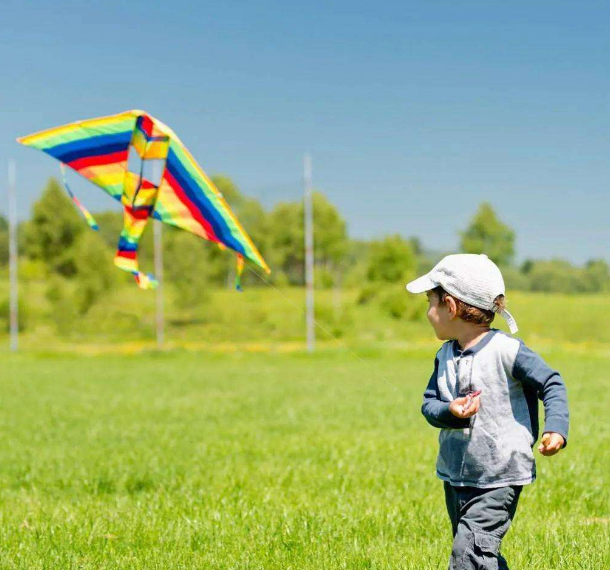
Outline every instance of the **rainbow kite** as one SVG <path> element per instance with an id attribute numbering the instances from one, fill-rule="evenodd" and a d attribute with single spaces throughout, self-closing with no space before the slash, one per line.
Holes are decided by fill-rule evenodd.
<path id="1" fill-rule="evenodd" d="M 153 217 L 163 222 L 182 229 L 235 251 L 237 255 L 237 270 L 236 287 L 240 290 L 240 277 L 245 257 L 269 273 L 269 268 L 220 193 L 173 131 L 162 122 L 139 110 L 132 110 L 120 114 L 81 121 L 50 129 L 18 139 L 19 143 L 44 151 L 66 165 L 122 203 L 124 210 L 124 227 L 121 233 L 114 262 L 119 268 L 132 273 L 141 289 L 157 286 L 154 277 L 140 272 L 137 257 L 138 244 L 149 218 Z M 91 227 L 97 229 L 95 220 L 70 191 L 62 172 L 62 179 L 68 193 Z M 152 166 L 159 166 L 157 177 L 148 173 Z"/>

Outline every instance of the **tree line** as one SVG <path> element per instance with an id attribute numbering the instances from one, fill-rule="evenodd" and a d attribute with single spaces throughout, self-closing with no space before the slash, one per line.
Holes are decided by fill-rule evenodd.
<path id="1" fill-rule="evenodd" d="M 47 296 L 61 314 L 69 304 L 79 313 L 84 314 L 102 295 L 130 277 L 114 268 L 112 259 L 123 223 L 121 210 L 95 213 L 100 229 L 98 233 L 91 231 L 55 179 L 50 179 L 39 198 L 32 206 L 30 218 L 19 224 L 18 232 L 20 263 L 20 279 L 25 280 L 43 280 L 48 283 Z M 398 296 L 393 285 L 405 282 L 420 272 L 428 270 L 445 253 L 427 250 L 419 239 L 395 235 L 372 240 L 353 239 L 349 236 L 346 222 L 338 210 L 323 194 L 316 192 L 313 199 L 315 244 L 316 288 L 340 287 L 360 289 L 359 302 L 365 303 L 376 297 L 391 315 L 403 317 L 410 309 L 404 295 Z M 459 250 L 470 253 L 485 253 L 502 268 L 509 289 L 564 293 L 593 293 L 610 291 L 610 268 L 604 260 L 595 259 L 579 267 L 563 259 L 537 260 L 529 259 L 519 265 L 515 263 L 515 231 L 498 218 L 490 203 L 482 203 L 465 229 L 459 233 Z M 284 201 L 267 210 L 258 200 L 243 195 L 229 177 L 217 176 L 212 178 L 273 270 L 269 279 L 277 286 L 299 286 L 303 284 L 304 248 L 303 205 L 301 201 Z M 205 240 L 165 225 L 164 238 L 165 278 L 175 292 L 176 303 L 185 307 L 203 302 L 209 288 L 230 286 L 234 276 L 234 258 Z M 152 270 L 152 232 L 149 225 L 141 242 L 140 255 L 143 270 Z M 8 259 L 8 228 L 6 219 L 0 216 L 0 266 L 6 266 Z M 253 273 L 245 272 L 244 286 L 258 286 L 262 283 Z"/>

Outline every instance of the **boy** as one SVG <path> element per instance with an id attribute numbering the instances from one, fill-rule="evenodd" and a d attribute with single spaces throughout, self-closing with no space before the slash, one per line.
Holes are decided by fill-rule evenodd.
<path id="1" fill-rule="evenodd" d="M 444 481 L 445 497 L 454 537 L 449 570 L 508 570 L 507 562 L 499 553 L 501 542 L 513 519 L 522 487 L 535 481 L 536 472 L 532 448 L 538 437 L 538 398 L 543 400 L 545 411 L 545 428 L 539 450 L 542 455 L 553 455 L 566 446 L 569 420 L 565 386 L 559 374 L 548 367 L 541 358 L 518 340 L 490 326 L 497 312 L 506 319 L 513 334 L 517 331 L 516 322 L 504 306 L 504 283 L 499 268 L 484 255 L 459 254 L 445 257 L 426 275 L 408 284 L 407 289 L 413 293 L 427 293 L 429 302 L 428 319 L 438 339 L 446 341 L 436 355 L 434 371 L 424 394 L 422 413 L 431 425 L 440 429 L 437 476 Z"/>

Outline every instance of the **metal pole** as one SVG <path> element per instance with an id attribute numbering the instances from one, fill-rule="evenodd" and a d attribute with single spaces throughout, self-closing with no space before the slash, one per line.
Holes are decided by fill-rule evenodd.
<path id="1" fill-rule="evenodd" d="M 306 320 L 307 350 L 313 353 L 315 346 L 315 327 L 314 304 L 314 251 L 312 189 L 312 164 L 310 155 L 304 155 L 304 218 L 305 240 L 305 272 L 306 294 Z"/>
<path id="2" fill-rule="evenodd" d="M 157 345 L 160 349 L 164 343 L 164 305 L 163 282 L 163 242 L 162 238 L 163 230 L 163 223 L 158 220 L 153 220 L 154 244 L 154 258 L 155 276 L 158 282 L 156 290 L 156 337 Z M 155 163 L 155 171 L 154 176 L 155 184 L 160 184 L 161 175 L 158 171 L 160 170 L 159 165 Z"/>
<path id="3" fill-rule="evenodd" d="M 153 228 L 154 232 L 154 256 L 155 276 L 158 282 L 155 293 L 156 293 L 156 334 L 157 346 L 162 347 L 164 340 L 164 307 L 163 284 L 163 268 L 162 235 L 163 229 L 161 221 L 155 219 Z"/>
<path id="4" fill-rule="evenodd" d="M 9 262 L 10 296 L 10 345 L 11 351 L 18 351 L 18 293 L 17 262 L 17 219 L 16 196 L 16 165 L 14 160 L 10 159 L 8 163 L 8 206 L 9 228 Z"/>

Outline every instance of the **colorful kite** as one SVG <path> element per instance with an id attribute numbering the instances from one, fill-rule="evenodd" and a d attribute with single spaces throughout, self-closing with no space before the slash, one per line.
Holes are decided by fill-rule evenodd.
<path id="1" fill-rule="evenodd" d="M 220 193 L 173 131 L 160 121 L 139 110 L 131 110 L 117 115 L 80 121 L 40 132 L 18 139 L 20 143 L 43 151 L 60 161 L 62 168 L 62 178 L 66 190 L 91 227 L 97 229 L 95 220 L 72 193 L 65 180 L 63 164 L 68 166 L 121 202 L 124 208 L 124 227 L 121 233 L 114 262 L 119 268 L 132 273 L 141 289 L 157 286 L 154 277 L 140 272 L 137 257 L 138 244 L 150 216 L 235 251 L 237 256 L 237 270 L 236 287 L 240 290 L 240 277 L 246 257 L 269 273 L 269 268 Z M 159 176 L 148 174 L 158 165 Z"/>

